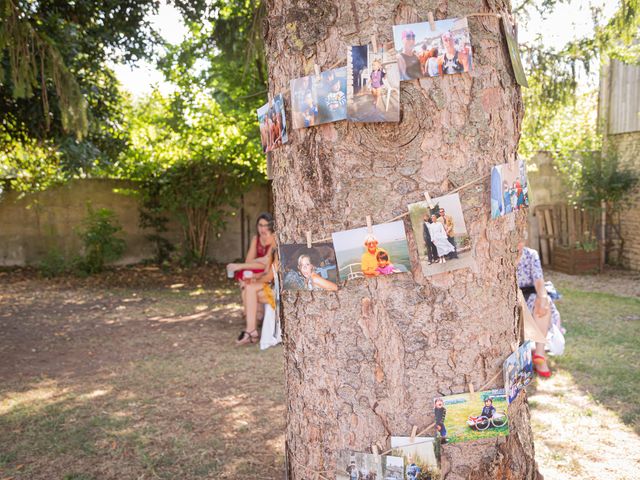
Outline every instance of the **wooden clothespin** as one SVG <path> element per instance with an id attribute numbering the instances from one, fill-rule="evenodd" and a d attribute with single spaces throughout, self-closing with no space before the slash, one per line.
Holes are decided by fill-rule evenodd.
<path id="1" fill-rule="evenodd" d="M 436 31 L 437 30 L 433 14 L 430 10 L 427 15 L 428 21 L 430 25 L 430 27 L 432 31 Z"/>
<path id="2" fill-rule="evenodd" d="M 424 194 L 425 199 L 430 209 L 432 209 L 434 206 L 432 199 L 429 194 L 428 191 L 425 191 Z"/>
<path id="3" fill-rule="evenodd" d="M 371 36 L 371 43 L 373 47 L 373 53 L 376 54 L 377 54 L 378 50 L 378 47 L 377 38 L 375 34 Z"/>
<path id="4" fill-rule="evenodd" d="M 375 463 L 379 463 L 380 459 L 379 458 L 379 453 L 378 446 L 375 444 L 373 444 L 371 448 L 374 456 Z"/>
<path id="5" fill-rule="evenodd" d="M 312 240 L 311 233 L 310 231 L 306 231 L 306 236 L 307 248 L 310 249 L 312 248 Z"/>
<path id="6" fill-rule="evenodd" d="M 373 234 L 372 220 L 370 215 L 367 215 L 366 217 L 367 231 L 368 234 Z"/>
<path id="7" fill-rule="evenodd" d="M 412 444 L 415 442 L 415 438 L 417 433 L 417 427 L 415 424 L 412 428 L 410 439 L 410 443 Z"/>
<path id="8" fill-rule="evenodd" d="M 318 64 L 314 63 L 314 70 L 316 77 L 320 77 L 320 66 Z"/>

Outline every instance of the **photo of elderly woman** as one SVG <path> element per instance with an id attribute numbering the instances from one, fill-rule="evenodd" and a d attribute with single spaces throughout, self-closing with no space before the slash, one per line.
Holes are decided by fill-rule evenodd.
<path id="1" fill-rule="evenodd" d="M 366 227 L 334 233 L 332 234 L 337 261 L 340 280 L 347 281 L 357 278 L 374 277 L 406 272 L 410 272 L 410 262 L 405 230 L 403 221 L 398 221 L 373 226 L 370 234 Z"/>
<path id="2" fill-rule="evenodd" d="M 398 63 L 401 81 L 407 80 L 468 72 L 472 70 L 472 51 L 467 18 L 452 18 L 435 22 L 435 30 L 433 30 L 428 22 L 393 26 L 394 47 L 398 54 Z"/>
<path id="3" fill-rule="evenodd" d="M 289 244 L 280 246 L 281 264 L 281 271 L 283 279 L 283 290 L 332 291 L 337 291 L 337 273 L 335 252 L 331 243 L 320 243 L 309 248 L 304 244 Z"/>
<path id="4" fill-rule="evenodd" d="M 459 195 L 456 193 L 433 199 L 431 206 L 425 201 L 412 204 L 408 206 L 410 216 L 423 273 L 427 276 L 473 266 L 474 262 L 472 251 L 471 239 L 467 231 Z"/>

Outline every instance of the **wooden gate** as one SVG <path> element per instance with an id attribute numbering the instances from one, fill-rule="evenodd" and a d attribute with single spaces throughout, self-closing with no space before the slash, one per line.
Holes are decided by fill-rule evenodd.
<path id="1" fill-rule="evenodd" d="M 548 265 L 552 263 L 552 259 L 560 257 L 555 250 L 560 249 L 564 250 L 573 249 L 584 251 L 599 249 L 600 210 L 589 210 L 575 206 L 571 206 L 564 204 L 547 204 L 534 207 L 533 214 L 537 222 L 539 234 L 539 250 L 543 264 Z"/>

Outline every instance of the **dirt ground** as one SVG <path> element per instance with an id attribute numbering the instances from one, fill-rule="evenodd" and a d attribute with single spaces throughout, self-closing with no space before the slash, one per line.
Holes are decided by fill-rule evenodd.
<path id="1" fill-rule="evenodd" d="M 216 268 L 167 274 L 137 266 L 86 279 L 71 278 L 43 280 L 33 272 L 0 272 L 0 468 L 0 480 L 219 479 L 283 479 L 285 410 L 282 347 L 260 352 L 256 346 L 235 348 L 234 341 L 242 326 L 242 314 L 235 288 Z M 588 390 L 589 371 L 578 373 L 580 354 L 551 363 L 556 373 L 551 380 L 537 385 L 530 393 L 537 460 L 546 479 L 585 478 L 633 479 L 640 468 L 640 437 L 629 425 L 638 420 L 621 421 L 613 403 L 607 404 L 595 389 Z M 618 277 L 569 277 L 547 272 L 562 289 L 573 288 L 628 295 L 618 323 L 636 321 L 638 284 Z M 589 300 L 569 292 L 565 310 L 574 310 L 575 319 L 585 315 Z M 621 362 L 638 362 L 629 352 L 612 345 Z M 615 297 L 608 295 L 600 307 L 604 312 L 616 309 Z"/>
<path id="2" fill-rule="evenodd" d="M 241 329 L 242 317 L 235 289 L 212 269 L 166 276 L 157 271 L 137 268 L 85 279 L 42 280 L 30 273 L 0 275 L 0 478 L 39 480 L 168 479 L 248 479 L 283 478 L 283 433 L 285 422 L 282 351 L 280 346 L 261 353 L 257 347 L 237 348 L 233 342 Z"/>

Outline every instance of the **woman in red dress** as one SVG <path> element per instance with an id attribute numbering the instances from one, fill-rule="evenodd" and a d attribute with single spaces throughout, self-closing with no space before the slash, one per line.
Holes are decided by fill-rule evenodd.
<path id="1" fill-rule="evenodd" d="M 247 312 L 247 302 L 245 286 L 245 280 L 262 275 L 271 264 L 271 254 L 275 246 L 274 224 L 273 217 L 270 213 L 264 212 L 259 215 L 256 222 L 257 234 L 252 238 L 248 252 L 244 263 L 232 263 L 227 265 L 227 271 L 234 274 L 234 278 L 239 281 L 240 286 L 242 290 L 242 300 L 246 318 L 255 317 L 258 312 Z M 255 327 L 249 332 L 243 329 L 238 340 L 247 339 L 252 343 L 256 343 L 259 339 L 257 331 Z M 253 308 L 259 307 L 254 302 L 250 302 Z"/>

